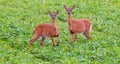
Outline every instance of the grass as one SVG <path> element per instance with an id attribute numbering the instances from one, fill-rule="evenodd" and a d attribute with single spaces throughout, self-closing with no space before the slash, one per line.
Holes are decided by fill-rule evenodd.
<path id="1" fill-rule="evenodd" d="M 90 64 L 119 64 L 120 62 L 120 34 L 120 23 L 119 19 L 120 15 L 120 1 L 118 0 L 94 0 L 96 1 L 90 0 L 74 0 L 76 1 L 70 0 L 63 0 L 65 1 L 57 0 L 47 0 L 44 4 L 42 0 L 19 0 L 21 1 L 15 0 L 0 0 L 0 63 L 3 64 Z M 33 44 L 31 49 L 28 48 L 29 44 L 28 42 L 33 36 L 33 31 L 35 27 L 39 24 L 44 23 L 51 23 L 51 19 L 47 12 L 49 10 L 53 12 L 57 11 L 58 9 L 60 13 L 57 17 L 57 23 L 59 27 L 61 32 L 60 31 L 61 42 L 59 46 L 57 47 L 52 47 L 52 44 L 50 38 L 47 38 L 45 42 L 45 47 L 40 46 L 39 41 L 40 43 L 40 39 L 38 40 Z M 67 16 L 66 12 L 62 6 L 66 4 L 69 8 L 73 5 L 77 6 L 76 7 L 72 14 L 74 18 L 85 18 L 90 19 L 93 25 L 93 28 L 90 34 L 92 38 L 92 40 L 88 42 L 85 37 L 81 34 L 78 35 L 77 39 L 78 40 L 71 45 L 70 46 L 69 39 L 69 33 L 68 29 Z M 55 42 L 57 42 L 57 39 L 55 39 Z"/>

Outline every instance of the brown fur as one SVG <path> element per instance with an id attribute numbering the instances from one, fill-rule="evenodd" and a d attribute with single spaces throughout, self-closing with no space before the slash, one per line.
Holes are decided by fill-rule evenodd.
<path id="1" fill-rule="evenodd" d="M 57 14 L 58 14 L 58 10 L 55 14 L 51 14 L 49 10 L 49 14 L 52 18 L 53 18 L 55 19 L 51 19 L 53 20 L 52 24 L 41 24 L 36 27 L 34 31 L 34 37 L 29 41 L 30 45 L 31 48 L 33 42 L 35 41 L 40 37 L 42 37 L 42 39 L 40 43 L 43 47 L 44 45 L 44 41 L 46 38 L 47 37 L 51 37 L 53 47 L 54 45 L 55 47 L 54 41 L 54 37 L 57 37 L 58 38 L 58 42 L 57 45 L 59 45 L 60 41 L 60 37 L 59 33 L 60 33 L 58 26 L 57 28 L 56 19 L 55 18 Z M 54 15 L 54 17 L 53 17 L 50 15 Z"/>
<path id="2" fill-rule="evenodd" d="M 75 6 L 71 7 L 73 8 L 67 8 L 64 4 L 64 7 L 68 14 L 68 20 L 69 26 L 68 26 L 70 33 L 70 43 L 72 43 L 72 39 L 73 39 L 72 37 L 74 33 L 74 42 L 75 40 L 76 42 L 77 34 L 78 33 L 83 33 L 88 40 L 90 40 L 90 34 L 89 36 L 90 28 L 92 25 L 90 21 L 86 19 L 72 19 L 72 14 L 71 13 Z"/>

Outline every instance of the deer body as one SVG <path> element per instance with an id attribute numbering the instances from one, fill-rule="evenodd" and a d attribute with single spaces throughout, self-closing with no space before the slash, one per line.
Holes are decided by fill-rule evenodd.
<path id="1" fill-rule="evenodd" d="M 51 14 L 49 10 L 49 15 L 51 16 L 52 20 L 52 24 L 41 24 L 36 27 L 34 31 L 34 37 L 29 41 L 30 45 L 31 48 L 32 43 L 38 39 L 40 37 L 42 37 L 42 39 L 40 43 L 43 47 L 44 45 L 44 41 L 46 38 L 47 37 L 51 37 L 53 47 L 54 45 L 55 47 L 54 41 L 54 37 L 57 37 L 58 38 L 58 42 L 57 45 L 59 45 L 60 41 L 60 37 L 59 32 L 60 34 L 59 28 L 57 26 L 56 19 L 55 18 L 58 13 L 58 10 L 55 14 Z"/>
<path id="2" fill-rule="evenodd" d="M 80 19 L 78 20 L 72 20 L 71 25 L 70 23 L 69 28 L 70 32 L 77 33 L 83 33 L 88 30 L 90 30 L 87 28 L 89 28 L 91 23 L 87 20 L 85 19 Z"/>
<path id="3" fill-rule="evenodd" d="M 53 25 L 54 24 L 41 24 L 37 27 L 36 28 L 34 31 L 34 33 L 36 33 L 40 36 L 51 37 L 55 37 L 59 36 L 59 28 L 58 27 Z"/>
<path id="4" fill-rule="evenodd" d="M 74 6 L 71 8 L 67 8 L 64 4 L 64 7 L 66 10 L 68 14 L 68 25 L 69 23 L 68 27 L 70 32 L 70 43 L 72 43 L 73 36 L 72 38 L 73 34 L 74 36 L 74 41 L 76 41 L 77 35 L 79 33 L 83 33 L 89 41 L 90 40 L 90 36 L 89 33 L 91 29 L 92 26 L 90 21 L 86 19 L 72 19 L 72 14 L 71 13 L 74 8 Z"/>

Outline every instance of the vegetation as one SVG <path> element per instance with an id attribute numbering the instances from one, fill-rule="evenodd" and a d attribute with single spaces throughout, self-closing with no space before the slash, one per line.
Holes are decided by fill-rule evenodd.
<path id="1" fill-rule="evenodd" d="M 120 19 L 119 21 L 120 15 L 120 1 L 118 0 L 47 0 L 44 4 L 43 0 L 0 0 L 0 63 L 3 64 L 119 64 L 120 62 Z M 43 47 L 39 44 L 40 40 L 40 39 L 33 43 L 32 47 L 33 48 L 29 49 L 29 41 L 33 36 L 33 31 L 36 26 L 42 23 L 51 23 L 51 19 L 49 15 L 48 14 L 48 10 L 54 12 L 59 9 L 59 13 L 57 17 L 57 23 L 59 27 L 61 32 L 60 33 L 61 40 L 60 45 L 56 47 L 52 47 L 52 43 L 50 38 L 48 38 L 45 42 L 45 46 Z M 92 21 L 93 28 L 90 34 L 92 38 L 92 40 L 88 41 L 87 40 L 84 35 L 80 34 L 77 37 L 77 41 L 70 45 L 69 36 L 68 25 L 67 18 L 67 14 L 63 7 L 63 5 L 68 5 L 66 6 L 71 7 L 73 4 L 76 7 L 72 14 L 74 18 L 86 18 Z M 57 39 L 55 39 L 56 44 L 57 43 Z"/>

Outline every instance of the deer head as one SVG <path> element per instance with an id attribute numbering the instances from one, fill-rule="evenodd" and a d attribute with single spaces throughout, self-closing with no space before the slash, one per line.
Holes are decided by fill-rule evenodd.
<path id="1" fill-rule="evenodd" d="M 70 13 L 71 15 L 72 11 L 75 7 L 74 4 L 71 8 L 67 8 L 65 4 L 64 7 L 64 8 L 69 15 Z"/>
<path id="2" fill-rule="evenodd" d="M 55 19 L 59 12 L 57 10 L 53 15 L 49 10 L 48 13 L 51 17 L 53 21 L 53 19 Z"/>

